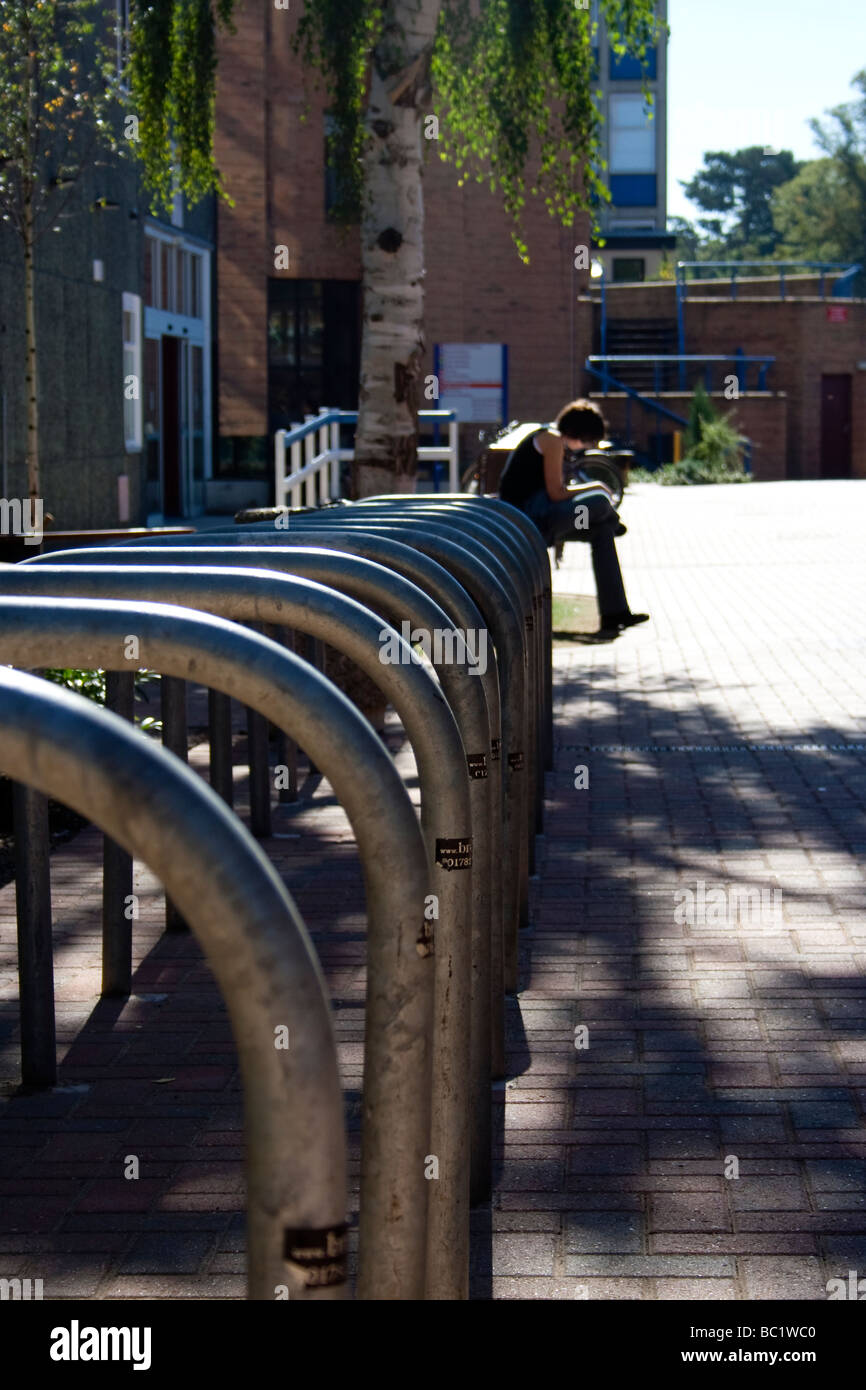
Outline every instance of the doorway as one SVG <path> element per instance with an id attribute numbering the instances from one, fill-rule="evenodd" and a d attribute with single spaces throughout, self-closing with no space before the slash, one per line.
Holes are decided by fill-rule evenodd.
<path id="1" fill-rule="evenodd" d="M 165 334 L 161 340 L 162 369 L 161 373 L 162 391 L 162 510 L 167 517 L 181 517 L 183 513 L 181 477 L 181 342 L 176 338 Z"/>
<path id="2" fill-rule="evenodd" d="M 820 477 L 825 478 L 847 478 L 851 476 L 852 456 L 852 381 L 851 374 L 823 374 L 821 380 L 821 440 Z"/>
<path id="3" fill-rule="evenodd" d="M 147 382 L 148 418 L 145 431 L 148 451 L 149 508 L 157 507 L 164 517 L 187 518 L 200 515 L 204 509 L 205 459 L 205 367 L 203 346 L 172 334 L 164 334 L 157 340 L 148 340 L 148 369 L 153 378 Z"/>

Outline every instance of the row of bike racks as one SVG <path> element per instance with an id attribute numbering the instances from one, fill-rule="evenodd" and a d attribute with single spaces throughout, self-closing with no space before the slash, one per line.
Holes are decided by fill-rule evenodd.
<path id="1" fill-rule="evenodd" d="M 468 1290 L 469 1206 L 488 1197 L 491 1183 L 491 1079 L 504 1076 L 504 995 L 517 987 L 518 931 L 528 920 L 528 886 L 543 803 L 544 770 L 551 765 L 550 570 L 542 539 L 520 513 L 502 503 L 459 495 L 438 499 L 399 496 L 287 514 L 218 532 L 56 553 L 0 568 L 0 662 L 19 667 L 94 666 L 112 673 L 101 723 L 179 773 L 257 855 L 261 853 L 231 812 L 231 698 L 248 708 L 251 825 L 262 836 L 270 832 L 269 724 L 303 749 L 327 778 L 352 825 L 363 867 L 368 918 L 358 1291 L 359 1298 L 466 1298 Z M 30 1085 L 53 1085 L 55 1064 L 47 819 L 39 802 L 47 790 L 20 766 L 9 774 L 36 789 L 20 788 L 19 939 L 23 1079 Z M 292 1297 L 342 1296 L 337 1277 L 343 1229 L 332 1218 L 288 1224 L 272 1204 L 256 1216 L 252 1176 L 263 1182 L 260 1132 L 278 1121 L 262 1113 L 243 1064 L 249 1174 L 250 1298 L 274 1298 L 274 1288 L 292 1282 Z M 188 924 L 211 955 L 193 894 L 182 894 L 149 853 L 138 798 L 129 797 L 119 834 L 112 819 L 105 851 L 103 902 L 103 990 L 121 995 L 131 988 L 131 923 L 121 909 L 131 886 L 132 854 L 158 872 L 166 890 L 169 926 Z M 295 632 L 347 655 L 375 682 L 399 715 L 415 756 L 421 794 L 421 826 L 389 753 L 355 706 L 311 665 L 286 648 Z M 134 670 L 142 665 L 163 675 L 163 743 L 185 758 L 185 681 L 209 688 L 211 788 L 131 727 Z M 406 628 L 442 635 L 430 652 L 436 678 L 404 639 Z M 106 823 L 53 784 L 47 793 Z M 469 634 L 489 636 L 483 668 Z M 122 657 L 130 634 L 139 640 L 134 665 Z M 306 1165 L 292 1173 L 293 1191 L 304 1192 Z M 245 884 L 233 888 L 235 908 L 242 915 Z M 438 1179 L 424 1176 L 430 1155 L 438 1159 Z M 333 1036 L 323 1045 L 335 1068 Z M 303 1230 L 312 1254 L 300 1258 Z M 300 922 L 284 890 L 296 934 Z M 63 695 L 70 708 L 87 702 Z"/>

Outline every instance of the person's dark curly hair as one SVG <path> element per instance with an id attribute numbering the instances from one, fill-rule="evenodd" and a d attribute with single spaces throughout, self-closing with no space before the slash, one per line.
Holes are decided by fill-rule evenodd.
<path id="1" fill-rule="evenodd" d="M 596 444 L 606 436 L 606 423 L 599 407 L 588 399 L 578 399 L 566 405 L 560 412 L 556 420 L 556 427 L 561 435 L 567 438 L 580 440 L 587 444 Z"/>

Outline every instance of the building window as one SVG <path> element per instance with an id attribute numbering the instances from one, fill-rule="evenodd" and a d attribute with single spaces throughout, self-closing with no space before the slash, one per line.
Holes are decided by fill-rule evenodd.
<path id="1" fill-rule="evenodd" d="M 193 318 L 204 317 L 203 292 L 203 255 L 167 238 L 147 233 L 144 255 L 144 302 L 147 307 Z"/>
<path id="2" fill-rule="evenodd" d="M 612 173 L 647 174 L 656 172 L 656 127 L 647 110 L 643 96 L 637 93 L 611 96 L 609 102 L 610 124 L 610 151 L 609 166 Z"/>
<path id="3" fill-rule="evenodd" d="M 614 257 L 612 263 L 612 279 L 613 283 L 636 282 L 641 282 L 645 280 L 646 270 L 646 263 L 644 258 L 636 258 Z"/>
<path id="4" fill-rule="evenodd" d="M 360 287 L 356 281 L 327 281 L 275 278 L 269 280 L 268 341 L 269 433 L 301 422 L 306 414 L 315 414 L 323 407 L 357 409 L 360 349 Z"/>
<path id="5" fill-rule="evenodd" d="M 122 331 L 123 345 L 124 424 L 125 446 L 127 452 L 140 452 L 143 446 L 142 407 L 143 384 L 142 379 L 141 300 L 138 295 L 124 292 L 122 298 L 123 327 Z"/>
<path id="6" fill-rule="evenodd" d="M 654 82 L 657 78 L 657 51 L 654 46 L 646 49 L 639 56 L 628 54 L 618 56 L 611 47 L 609 58 L 609 71 L 610 79 L 620 81 L 626 80 L 635 81 L 648 80 Z"/>
<path id="7" fill-rule="evenodd" d="M 657 179 L 655 174 L 615 174 L 610 177 L 610 189 L 613 206 L 620 208 L 643 208 L 657 206 Z"/>
<path id="8" fill-rule="evenodd" d="M 198 318 L 203 316 L 202 278 L 202 256 L 193 252 L 187 253 L 189 303 L 188 312 L 190 316 Z"/>

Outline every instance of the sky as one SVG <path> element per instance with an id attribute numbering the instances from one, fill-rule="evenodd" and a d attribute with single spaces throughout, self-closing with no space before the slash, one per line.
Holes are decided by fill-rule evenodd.
<path id="1" fill-rule="evenodd" d="M 815 158 L 819 154 L 806 121 L 852 98 L 850 78 L 866 65 L 866 0 L 668 0 L 670 35 L 668 65 L 668 215 L 695 218 L 699 212 L 685 197 L 678 181 L 690 179 L 702 163 L 703 152 L 710 149 L 733 150 L 755 144 L 791 149 L 798 158 Z"/>

